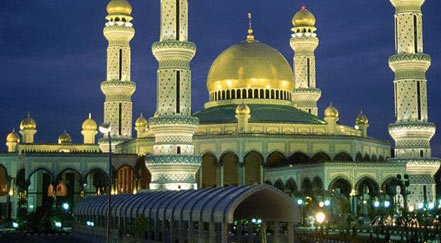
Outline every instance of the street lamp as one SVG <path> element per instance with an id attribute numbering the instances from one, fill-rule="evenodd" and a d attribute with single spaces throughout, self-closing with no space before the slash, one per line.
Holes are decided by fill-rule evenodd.
<path id="1" fill-rule="evenodd" d="M 304 203 L 305 203 L 303 199 L 301 199 L 301 198 L 297 200 L 297 203 L 300 208 L 301 212 L 300 211 L 301 215 L 301 224 L 303 227 L 304 223 L 304 211 L 303 206 L 304 208 Z"/>
<path id="2" fill-rule="evenodd" d="M 108 137 L 109 148 L 109 152 L 108 169 L 109 170 L 108 175 L 108 185 L 109 183 L 108 190 L 108 201 L 107 220 L 107 232 L 106 243 L 110 243 L 110 237 L 111 213 L 111 198 L 112 178 L 112 155 L 111 134 L 111 127 L 109 123 L 104 123 L 99 126 L 99 131 L 104 135 Z"/>

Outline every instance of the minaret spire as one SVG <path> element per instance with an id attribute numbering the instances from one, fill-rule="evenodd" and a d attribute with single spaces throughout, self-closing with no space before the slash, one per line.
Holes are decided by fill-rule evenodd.
<path id="1" fill-rule="evenodd" d="M 161 0 L 161 28 L 160 41 L 153 44 L 152 49 L 154 55 L 158 61 L 159 65 L 157 73 L 157 109 L 154 117 L 149 119 L 149 126 L 155 137 L 155 144 L 153 148 L 153 155 L 146 157 L 146 164 L 152 175 L 152 181 L 149 189 L 158 190 L 196 189 L 196 175 L 201 163 L 201 157 L 194 155 L 193 135 L 196 131 L 199 120 L 191 115 L 191 74 L 190 63 L 196 52 L 196 45 L 188 40 L 188 0 Z"/>
<path id="2" fill-rule="evenodd" d="M 395 16 L 395 54 L 389 58 L 389 65 L 395 74 L 394 86 L 395 100 L 395 113 L 396 121 L 389 126 L 389 132 L 395 141 L 394 161 L 406 164 L 407 172 L 410 175 L 409 200 L 410 205 L 415 205 L 421 194 L 423 194 L 423 186 L 427 191 L 429 200 L 435 199 L 434 175 L 437 171 L 439 167 L 439 161 L 431 157 L 431 150 L 430 141 L 434 135 L 436 129 L 435 124 L 428 122 L 427 84 L 426 73 L 431 63 L 431 57 L 423 52 L 423 25 L 421 8 L 425 0 L 390 0 L 396 9 Z"/>
<path id="3" fill-rule="evenodd" d="M 319 40 L 316 33 L 316 29 L 315 25 L 316 21 L 312 13 L 308 11 L 304 5 L 302 5 L 301 10 L 296 13 L 292 20 L 293 27 L 292 29 L 293 33 L 290 42 L 291 46 L 295 53 L 294 58 L 294 62 L 295 88 L 293 96 L 293 101 L 296 102 L 298 108 L 306 112 L 317 115 L 318 113 L 317 103 L 321 96 L 321 90 L 316 87 L 316 79 L 315 50 L 318 46 Z"/>
<path id="4" fill-rule="evenodd" d="M 247 40 L 249 42 L 254 42 L 255 38 L 253 34 L 252 19 L 252 14 L 250 11 L 248 14 L 249 23 L 249 27 L 248 31 Z"/>
<path id="5" fill-rule="evenodd" d="M 109 123 L 111 127 L 111 133 L 113 146 L 127 140 L 132 137 L 132 104 L 131 97 L 136 89 L 136 84 L 131 81 L 131 53 L 130 42 L 135 34 L 132 22 L 132 7 L 127 0 L 111 0 L 107 6 L 107 14 L 106 18 L 107 22 L 104 29 L 104 35 L 108 41 L 107 56 L 107 80 L 101 83 L 101 89 L 105 96 L 104 111 L 104 122 Z M 108 145 L 106 140 L 102 139 L 99 143 L 102 151 L 108 152 Z"/>

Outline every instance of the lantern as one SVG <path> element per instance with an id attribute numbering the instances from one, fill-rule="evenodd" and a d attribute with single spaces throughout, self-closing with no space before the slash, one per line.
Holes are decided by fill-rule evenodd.
<path id="1" fill-rule="evenodd" d="M 59 197 L 63 197 L 67 196 L 67 189 L 66 185 L 62 182 L 60 181 L 58 185 L 57 184 L 56 192 L 56 196 Z"/>

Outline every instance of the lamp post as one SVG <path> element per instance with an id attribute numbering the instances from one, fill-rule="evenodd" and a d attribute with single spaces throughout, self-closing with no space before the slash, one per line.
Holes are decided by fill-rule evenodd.
<path id="1" fill-rule="evenodd" d="M 407 198 L 408 192 L 407 188 L 409 187 L 410 183 L 409 176 L 408 174 L 404 174 L 404 178 L 403 180 L 401 174 L 397 174 L 396 178 L 397 178 L 398 185 L 400 188 L 400 193 L 403 197 L 403 208 L 402 215 L 404 219 L 405 223 L 405 230 L 406 242 L 409 242 L 408 237 L 408 212 L 409 208 L 408 207 L 408 203 Z M 401 234 L 401 240 L 403 238 L 402 235 L 404 234 Z"/>
<path id="2" fill-rule="evenodd" d="M 305 203 L 303 199 L 302 198 L 298 198 L 300 199 L 297 199 L 297 203 L 300 208 L 301 212 L 300 211 L 301 217 L 301 226 L 304 226 L 304 203 Z"/>
<path id="3" fill-rule="evenodd" d="M 108 169 L 109 170 L 108 175 L 108 200 L 107 221 L 107 226 L 106 243 L 110 243 L 110 235 L 111 215 L 111 198 L 112 178 L 112 155 L 111 134 L 111 128 L 110 124 L 106 123 L 104 123 L 99 126 L 99 131 L 108 137 L 109 148 L 109 152 Z"/>

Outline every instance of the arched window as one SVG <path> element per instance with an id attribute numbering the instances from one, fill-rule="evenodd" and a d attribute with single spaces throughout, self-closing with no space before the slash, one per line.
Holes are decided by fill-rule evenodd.
<path id="1" fill-rule="evenodd" d="M 225 95 L 225 91 L 223 89 L 222 94 L 222 100 L 225 100 L 226 96 Z"/>
<path id="2" fill-rule="evenodd" d="M 268 99 L 270 98 L 269 92 L 268 88 L 266 91 L 265 89 L 265 98 Z"/>
<path id="3" fill-rule="evenodd" d="M 241 99 L 241 90 L 237 90 L 237 98 L 240 99 Z"/>
<path id="4" fill-rule="evenodd" d="M 258 89 L 255 89 L 254 92 L 254 97 L 255 99 L 259 98 L 259 93 Z"/>
<path id="5" fill-rule="evenodd" d="M 230 90 L 227 90 L 227 99 L 231 99 L 230 92 Z"/>
<path id="6" fill-rule="evenodd" d="M 271 90 L 271 99 L 274 99 L 275 98 L 274 94 L 274 90 Z"/>
<path id="7" fill-rule="evenodd" d="M 231 91 L 232 96 L 231 94 L 233 100 L 234 99 L 236 98 L 236 92 L 234 89 L 232 90 Z"/>
<path id="8" fill-rule="evenodd" d="M 253 98 L 253 93 L 252 89 L 249 89 L 248 92 L 248 98 L 250 98 L 248 99 Z"/>
<path id="9" fill-rule="evenodd" d="M 279 99 L 279 90 L 277 90 L 276 93 L 276 99 Z"/>
<path id="10" fill-rule="evenodd" d="M 121 20 L 117 17 L 116 16 L 115 21 L 119 22 L 117 21 L 119 21 Z"/>
<path id="11" fill-rule="evenodd" d="M 247 94 L 246 89 L 243 89 L 242 92 L 242 98 L 246 99 L 247 98 Z"/>
<path id="12" fill-rule="evenodd" d="M 262 88 L 260 91 L 260 97 L 258 98 L 264 98 L 264 91 Z"/>

